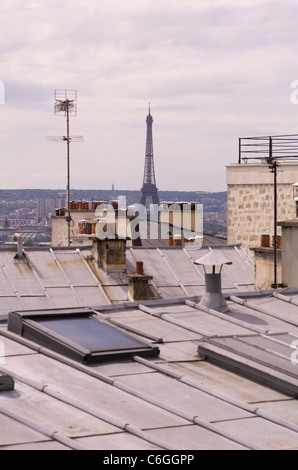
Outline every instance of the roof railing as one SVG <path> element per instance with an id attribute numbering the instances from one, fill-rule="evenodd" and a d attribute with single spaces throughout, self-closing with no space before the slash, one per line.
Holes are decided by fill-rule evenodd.
<path id="1" fill-rule="evenodd" d="M 298 159 L 298 134 L 293 134 L 291 135 L 259 136 L 260 137 L 245 137 L 239 138 L 239 154 L 238 163 L 248 163 L 252 161 L 258 160 L 264 163 L 270 164 L 274 161 L 280 161 L 289 162 Z"/>

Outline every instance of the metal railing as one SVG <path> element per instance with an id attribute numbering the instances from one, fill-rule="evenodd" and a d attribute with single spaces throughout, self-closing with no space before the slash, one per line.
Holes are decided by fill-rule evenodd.
<path id="1" fill-rule="evenodd" d="M 249 161 L 258 160 L 262 163 L 271 163 L 274 161 L 290 162 L 294 160 L 298 160 L 298 134 L 293 134 L 291 135 L 261 136 L 259 137 L 245 137 L 239 138 L 239 154 L 238 163 L 248 163 Z"/>

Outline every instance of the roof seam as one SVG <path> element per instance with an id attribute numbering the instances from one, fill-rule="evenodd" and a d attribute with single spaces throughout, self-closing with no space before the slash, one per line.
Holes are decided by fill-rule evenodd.
<path id="1" fill-rule="evenodd" d="M 288 303 L 292 304 L 296 306 L 298 306 L 298 302 L 292 297 L 290 297 L 290 298 L 284 295 L 277 292 L 272 292 L 272 296 L 277 298 L 278 299 Z"/>
<path id="2" fill-rule="evenodd" d="M 167 259 L 165 255 L 163 254 L 159 248 L 157 248 L 157 251 L 160 255 L 162 259 L 170 271 L 171 272 L 178 283 L 179 285 L 188 297 L 188 293 L 184 286 L 182 282 L 177 276 L 175 272 L 170 265 L 170 264 Z M 164 287 L 168 287 L 170 286 L 166 286 Z M 160 287 L 162 287 L 161 285 Z"/>
<path id="3" fill-rule="evenodd" d="M 83 256 L 79 248 L 78 250 L 78 247 L 76 251 L 80 254 L 79 255 L 88 271 L 96 283 L 100 291 L 103 295 L 107 302 L 107 303 L 111 303 L 111 299 L 108 296 L 105 290 L 100 282 L 91 269 L 86 260 Z"/>
<path id="4" fill-rule="evenodd" d="M 252 443 L 247 442 L 235 435 L 230 434 L 213 424 L 205 420 L 200 419 L 196 416 L 192 416 L 178 410 L 169 405 L 162 403 L 158 400 L 141 392 L 136 391 L 126 384 L 123 383 L 118 380 L 117 379 L 114 383 L 115 386 L 121 390 L 125 391 L 149 403 L 175 415 L 180 417 L 197 425 L 205 428 L 213 432 L 241 445 L 250 449 L 261 450 L 261 448 Z"/>
<path id="5" fill-rule="evenodd" d="M 49 249 L 50 253 L 51 253 L 54 260 L 61 271 L 69 286 L 79 306 L 83 306 L 80 301 L 74 288 L 71 282 L 65 272 L 60 262 L 57 257 L 52 248 Z"/>
<path id="6" fill-rule="evenodd" d="M 153 436 L 148 435 L 146 432 L 136 428 L 128 423 L 122 422 L 116 418 L 112 418 L 104 413 L 93 410 L 86 406 L 81 402 L 79 402 L 56 391 L 46 384 L 39 383 L 13 373 L 10 375 L 15 377 L 16 380 L 24 383 L 32 388 L 37 390 L 62 402 L 80 410 L 105 422 L 140 438 L 163 449 L 174 450 L 174 447 L 169 446 L 167 443 Z M 102 380 L 113 387 L 115 380 L 108 378 L 103 379 L 103 376 L 93 371 L 93 372 L 84 366 L 76 367 L 83 372 L 85 372 L 97 379 Z M 48 436 L 60 442 L 66 444 L 69 440 L 69 445 L 74 441 L 62 435 L 57 431 L 46 431 Z M 76 444 L 72 444 L 72 448 L 81 450 L 85 450 L 81 446 L 77 446 Z M 68 365 L 73 366 L 72 361 L 66 361 L 62 360 L 62 362 L 68 363 Z M 19 421 L 23 421 L 23 417 L 19 417 Z M 61 361 L 62 358 L 55 357 L 56 359 Z M 45 353 L 44 349 L 38 352 Z M 32 422 L 33 427 L 38 425 Z M 1 370 L 6 370 L 1 367 Z M 2 412 L 1 407 L 0 408 L 0 412 Z M 53 356 L 57 356 L 54 353 Z"/>
<path id="7" fill-rule="evenodd" d="M 198 303 L 191 301 L 187 300 L 185 301 L 187 305 L 192 306 L 196 309 L 214 316 L 226 321 L 242 327 L 248 330 L 250 330 L 259 333 L 268 333 L 268 330 L 259 327 L 253 326 L 249 324 L 228 315 L 198 304 Z"/>
<path id="8" fill-rule="evenodd" d="M 19 293 L 14 284 L 8 273 L 6 268 L 4 264 L 2 262 L 1 266 L 5 275 L 9 282 L 16 297 L 19 301 L 23 308 L 25 308 L 25 306 L 20 297 Z"/>
<path id="9" fill-rule="evenodd" d="M 277 319 L 294 326 L 298 326 L 298 321 L 291 320 L 281 315 L 276 314 L 265 309 L 253 303 L 234 295 L 230 295 L 229 298 L 232 302 L 242 305 L 248 308 L 259 312 Z"/>
<path id="10" fill-rule="evenodd" d="M 164 321 L 175 325 L 185 329 L 194 333 L 196 333 L 202 337 L 204 336 L 208 337 L 210 336 L 214 336 L 214 334 L 205 330 L 199 329 L 193 326 L 187 324 L 178 320 L 175 318 L 170 317 L 171 314 L 166 312 L 156 312 L 148 307 L 142 306 L 144 305 L 139 305 L 139 309 L 145 313 L 146 313 L 154 317 L 156 317 Z"/>
<path id="11" fill-rule="evenodd" d="M 47 291 L 46 287 L 43 285 L 39 275 L 38 274 L 36 269 L 35 268 L 34 264 L 30 258 L 29 254 L 24 250 L 25 255 L 26 253 L 26 258 L 33 273 L 39 284 L 50 304 L 51 305 L 54 307 L 54 304 Z"/>
<path id="12" fill-rule="evenodd" d="M 0 413 L 10 418 L 15 420 L 41 434 L 49 438 L 57 441 L 63 444 L 72 449 L 77 450 L 86 450 L 85 448 L 72 439 L 62 435 L 57 431 L 52 430 L 47 428 L 43 426 L 38 425 L 34 422 L 27 418 L 22 417 L 14 412 L 10 411 L 6 408 L 0 406 Z"/>
<path id="13" fill-rule="evenodd" d="M 246 403 L 232 398 L 221 393 L 216 392 L 211 388 L 198 383 L 182 374 L 177 374 L 177 372 L 168 370 L 161 364 L 152 363 L 144 358 L 141 358 L 135 355 L 134 360 L 154 369 L 158 371 L 163 374 L 167 375 L 185 384 L 202 392 L 212 396 L 221 400 L 227 403 L 231 404 L 251 413 L 256 413 L 256 408 Z M 197 358 L 197 362 L 201 359 Z"/>

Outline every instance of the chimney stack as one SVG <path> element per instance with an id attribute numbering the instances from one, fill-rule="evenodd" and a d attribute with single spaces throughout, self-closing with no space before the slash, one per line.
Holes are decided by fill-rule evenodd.
<path id="1" fill-rule="evenodd" d="M 134 302 L 135 301 L 143 301 L 148 300 L 149 296 L 149 280 L 152 280 L 154 277 L 144 274 L 143 263 L 144 262 L 138 261 L 136 263 L 136 270 L 135 274 L 131 274 L 127 276 L 129 280 L 128 295 L 130 300 Z"/>
<path id="2" fill-rule="evenodd" d="M 114 271 L 122 271 L 126 272 L 126 239 L 121 239 L 116 237 L 112 239 L 102 239 L 96 238 L 93 240 L 92 251 L 92 255 L 99 266 L 106 270 L 107 272 Z"/>

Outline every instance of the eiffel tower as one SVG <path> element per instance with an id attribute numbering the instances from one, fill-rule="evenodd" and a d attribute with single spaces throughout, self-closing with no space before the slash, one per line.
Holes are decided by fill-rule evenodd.
<path id="1" fill-rule="evenodd" d="M 139 203 L 145 206 L 147 198 L 151 197 L 153 204 L 159 204 L 158 190 L 156 186 L 155 174 L 154 167 L 153 148 L 152 127 L 153 119 L 150 112 L 150 103 L 149 105 L 149 112 L 146 119 L 147 127 L 146 146 L 145 163 L 144 172 L 143 183 L 139 200 Z"/>

